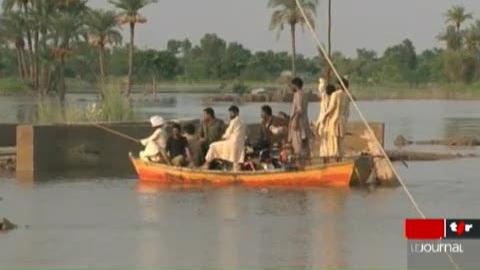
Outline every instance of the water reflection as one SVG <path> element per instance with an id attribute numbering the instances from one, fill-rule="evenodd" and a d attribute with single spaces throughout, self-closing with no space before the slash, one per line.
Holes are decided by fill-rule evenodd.
<path id="1" fill-rule="evenodd" d="M 233 222 L 237 222 L 240 217 L 239 214 L 239 203 L 237 193 L 239 189 L 235 187 L 227 187 L 222 189 L 222 192 L 218 192 L 216 198 L 216 205 L 218 213 L 218 222 L 223 225 L 218 227 L 218 238 L 217 242 L 218 258 L 216 263 L 216 267 L 223 268 L 235 268 L 239 266 L 238 249 L 238 243 L 239 239 L 238 230 Z"/>
<path id="2" fill-rule="evenodd" d="M 92 181 L 97 181 L 105 179 L 129 179 L 136 178 L 135 173 L 124 173 L 115 169 L 110 170 L 102 169 L 93 169 L 83 170 L 79 169 L 77 170 L 71 170 L 51 172 L 31 171 L 17 171 L 15 174 L 15 178 L 19 185 L 30 185 L 46 183 L 67 182 L 81 182 L 87 180 Z"/>
<path id="3" fill-rule="evenodd" d="M 310 193 L 309 200 L 312 206 L 313 213 L 321 213 L 322 217 L 328 217 L 323 219 L 318 228 L 314 225 L 319 224 L 314 220 L 312 227 L 312 241 L 311 245 L 312 251 L 312 261 L 311 266 L 326 268 L 334 268 L 338 269 L 347 267 L 344 251 L 343 252 L 342 247 L 345 243 L 344 235 L 347 231 L 346 221 L 348 218 L 345 214 L 345 202 L 349 192 L 347 189 L 339 189 L 335 190 L 325 190 L 322 194 L 322 199 L 318 198 L 318 194 Z"/>
<path id="4" fill-rule="evenodd" d="M 138 243 L 138 252 L 144 266 L 153 266 L 188 267 L 203 266 L 224 268 L 269 266 L 316 267 L 338 268 L 346 265 L 343 247 L 344 241 L 346 215 L 344 210 L 346 198 L 349 194 L 349 189 L 257 189 L 234 186 L 219 188 L 203 188 L 169 187 L 148 183 L 139 183 L 134 187 L 137 192 L 142 222 L 147 228 L 142 230 L 142 243 Z M 188 260 L 178 260 L 175 250 L 180 250 Z M 175 232 L 165 234 L 164 228 L 175 227 Z M 158 234 L 148 225 L 154 223 Z M 157 257 L 153 259 L 152 249 L 157 253 Z M 150 251 L 144 254 L 146 248 Z M 159 264 L 154 264 L 156 259 Z"/>
<path id="5" fill-rule="evenodd" d="M 160 263 L 158 254 L 166 253 L 168 247 L 164 244 L 167 244 L 156 240 L 156 232 L 155 228 L 159 223 L 161 218 L 167 218 L 162 207 L 162 200 L 157 197 L 154 192 L 150 192 L 147 190 L 143 190 L 141 194 L 137 197 L 142 228 L 137 235 L 137 243 L 138 247 L 137 250 L 138 265 L 157 265 Z"/>

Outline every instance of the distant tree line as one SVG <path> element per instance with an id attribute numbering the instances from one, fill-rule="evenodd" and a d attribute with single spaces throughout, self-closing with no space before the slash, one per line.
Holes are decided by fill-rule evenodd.
<path id="1" fill-rule="evenodd" d="M 165 50 L 147 49 L 136 49 L 136 55 L 133 61 L 134 66 L 133 77 L 135 82 L 168 81 L 194 82 L 203 81 L 241 80 L 252 81 L 272 81 L 277 79 L 281 72 L 291 69 L 291 58 L 287 52 L 261 51 L 253 52 L 237 42 L 227 42 L 214 34 L 206 34 L 196 46 L 188 40 L 169 40 Z M 474 58 L 464 50 L 441 49 L 437 48 L 426 50 L 418 55 L 412 42 L 407 38 L 399 44 L 389 47 L 380 56 L 376 51 L 365 49 L 357 49 L 356 57 L 348 57 L 337 51 L 332 53 L 332 58 L 340 71 L 351 79 L 354 83 L 364 85 L 376 85 L 396 83 L 407 83 L 413 87 L 419 84 L 450 82 L 471 82 L 479 78 L 478 57 Z M 96 48 L 89 46 L 78 47 L 65 66 L 65 76 L 93 82 L 99 78 L 99 58 Z M 106 48 L 104 53 L 106 75 L 117 77 L 126 76 L 128 72 L 128 46 L 118 46 L 111 48 Z M 296 62 L 297 74 L 311 80 L 318 76 L 326 63 L 320 56 L 306 57 L 297 53 Z M 0 50 L 0 76 L 11 76 L 16 74 L 16 58 L 13 49 L 2 46 Z"/>
<path id="2" fill-rule="evenodd" d="M 307 57 L 296 53 L 295 37 L 296 26 L 306 24 L 293 0 L 270 0 L 268 6 L 273 9 L 270 28 L 280 33 L 285 27 L 291 31 L 292 52 L 252 51 L 237 42 L 228 42 L 215 34 L 205 34 L 198 44 L 193 44 L 189 39 L 168 41 L 164 50 L 136 48 L 134 42 L 136 25 L 147 22 L 139 13 L 140 9 L 157 1 L 153 0 L 108 0 L 119 12 L 92 9 L 87 6 L 87 0 L 4 0 L 2 5 L 3 11 L 0 15 L 0 76 L 17 76 L 25 80 L 33 88 L 41 92 L 56 91 L 63 97 L 65 93 L 65 78 L 75 78 L 92 82 L 103 80 L 107 77 L 128 77 L 128 93 L 132 82 L 141 83 L 164 81 L 188 82 L 241 80 L 248 81 L 274 81 L 283 71 L 290 70 L 308 80 L 314 80 L 325 68 L 325 61 L 321 56 Z M 445 30 L 436 37 L 444 43 L 444 48 L 434 48 L 418 53 L 409 38 L 381 53 L 366 49 L 358 49 L 355 56 L 349 57 L 337 51 L 332 52 L 331 56 L 341 73 L 349 77 L 355 85 L 407 84 L 412 87 L 432 83 L 471 83 L 480 80 L 480 20 L 476 20 L 460 6 L 454 6 L 445 13 Z M 301 0 L 310 23 L 315 23 L 317 0 Z M 131 40 L 124 46 L 119 31 L 120 25 L 128 25 Z"/>

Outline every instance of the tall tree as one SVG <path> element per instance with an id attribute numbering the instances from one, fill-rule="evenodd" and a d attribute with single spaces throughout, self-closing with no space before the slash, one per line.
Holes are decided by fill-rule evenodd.
<path id="1" fill-rule="evenodd" d="M 201 55 L 199 59 L 204 66 L 205 64 L 205 70 L 206 74 L 209 79 L 221 79 L 224 74 L 223 70 L 222 70 L 224 58 L 227 46 L 226 41 L 219 37 L 215 34 L 205 34 L 200 41 L 200 51 Z"/>
<path id="2" fill-rule="evenodd" d="M 87 23 L 89 36 L 89 42 L 98 49 L 98 59 L 100 72 L 102 80 L 103 81 L 106 75 L 105 66 L 105 47 L 109 44 L 120 44 L 122 40 L 122 36 L 119 30 L 117 22 L 117 17 L 116 13 L 112 11 L 98 10 L 91 10 L 88 15 Z"/>
<path id="3" fill-rule="evenodd" d="M 473 18 L 471 13 L 467 13 L 464 7 L 463 6 L 455 5 L 445 13 L 446 21 L 447 24 L 452 24 L 456 29 L 457 33 L 459 33 L 461 28 L 461 25 L 466 21 Z"/>
<path id="4" fill-rule="evenodd" d="M 244 48 L 241 44 L 234 42 L 229 43 L 225 53 L 223 66 L 224 72 L 224 78 L 234 79 L 240 77 L 244 71 L 248 64 L 251 57 L 251 52 L 247 49 Z"/>
<path id="5" fill-rule="evenodd" d="M 25 43 L 24 39 L 25 21 L 20 13 L 16 11 L 11 11 L 6 14 L 3 14 L 0 18 L 0 36 L 3 41 L 13 44 L 15 46 L 17 59 L 18 71 L 20 78 L 26 80 L 28 75 L 28 66 L 26 60 Z"/>
<path id="6" fill-rule="evenodd" d="M 447 50 L 451 50 L 456 51 L 461 49 L 462 45 L 462 37 L 460 33 L 456 31 L 455 26 L 449 25 L 444 32 L 440 33 L 437 37 L 437 39 L 446 43 Z"/>
<path id="7" fill-rule="evenodd" d="M 32 0 L 4 0 L 2 4 L 3 9 L 8 12 L 17 11 L 17 13 L 21 18 L 24 22 L 24 23 L 29 25 L 33 23 L 31 13 L 31 9 L 30 5 Z M 26 54 L 25 61 L 27 65 L 26 75 L 31 79 L 33 79 L 34 67 L 33 55 L 34 55 L 33 51 L 32 32 L 30 27 L 24 27 L 24 32 L 28 50 L 28 54 Z"/>
<path id="8" fill-rule="evenodd" d="M 304 26 L 308 21 L 313 27 L 315 23 L 316 11 L 318 3 L 318 0 L 299 0 L 306 14 L 307 19 L 306 21 L 297 5 L 295 0 L 269 0 L 268 7 L 274 9 L 271 17 L 270 26 L 270 30 L 277 30 L 277 38 L 284 29 L 286 25 L 290 27 L 291 41 L 291 62 L 292 73 L 296 74 L 295 58 L 296 60 L 296 27 L 298 24 Z"/>
<path id="9" fill-rule="evenodd" d="M 132 84 L 133 66 L 134 42 L 135 32 L 135 28 L 136 24 L 141 23 L 146 23 L 146 18 L 140 15 L 139 12 L 141 9 L 150 4 L 158 2 L 155 0 L 109 0 L 109 2 L 122 11 L 122 16 L 120 22 L 123 24 L 128 24 L 130 29 L 129 59 L 128 85 L 127 90 L 127 96 L 131 93 Z"/>
<path id="10" fill-rule="evenodd" d="M 477 53 L 478 54 L 480 46 L 480 20 L 476 20 L 474 24 L 470 25 L 466 30 L 464 34 L 465 43 L 465 47 L 468 53 L 472 55 L 473 56 L 478 57 Z"/>
<path id="11" fill-rule="evenodd" d="M 408 82 L 412 85 L 416 83 L 414 70 L 415 72 L 417 65 L 417 56 L 412 42 L 408 38 L 400 44 L 387 48 L 383 56 L 383 69 L 382 71 L 384 78 L 388 78 L 393 81 L 400 82 Z"/>
<path id="12" fill-rule="evenodd" d="M 65 100 L 66 92 L 65 71 L 66 59 L 73 51 L 72 46 L 75 41 L 79 42 L 81 38 L 86 36 L 85 19 L 87 8 L 86 4 L 87 0 L 70 0 L 58 3 L 58 12 L 52 16 L 52 20 L 50 23 L 50 30 L 53 47 L 53 52 L 54 58 L 58 61 L 59 77 L 59 97 L 62 102 Z"/>

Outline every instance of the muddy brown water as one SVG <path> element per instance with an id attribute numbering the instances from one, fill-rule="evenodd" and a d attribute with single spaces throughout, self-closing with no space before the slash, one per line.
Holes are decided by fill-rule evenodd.
<path id="1" fill-rule="evenodd" d="M 152 185 L 139 185 L 134 178 L 82 176 L 69 175 L 45 177 L 37 182 L 20 181 L 11 176 L 0 176 L 0 215 L 8 218 L 19 226 L 16 230 L 0 235 L 0 268 L 23 267 L 95 267 L 99 268 L 218 267 L 291 267 L 406 268 L 406 243 L 403 237 L 403 218 L 417 216 L 401 188 L 341 189 L 314 188 L 304 189 L 259 189 L 238 187 L 189 189 L 173 188 L 167 189 Z M 480 135 L 480 101 L 433 101 L 377 101 L 359 102 L 369 119 L 386 122 L 387 146 L 392 147 L 394 139 L 399 133 L 417 140 L 437 138 L 455 134 Z M 409 163 L 409 168 L 397 167 L 424 212 L 430 217 L 480 217 L 480 185 L 478 174 L 480 159 L 462 159 L 445 161 Z M 157 112 L 170 118 L 197 116 L 203 106 L 198 95 L 178 95 L 176 106 L 141 106 L 136 110 L 140 118 Z M 12 100 L 0 98 L 0 113 L 6 121 L 25 121 L 30 100 Z M 248 104 L 239 108 L 249 123 L 258 120 L 258 104 Z M 477 148 L 457 148 L 420 146 L 419 149 L 453 152 L 479 152 Z M 219 117 L 225 118 L 228 104 L 218 104 Z M 288 110 L 288 104 L 272 104 L 274 110 Z M 311 116 L 319 109 L 311 103 Z"/>

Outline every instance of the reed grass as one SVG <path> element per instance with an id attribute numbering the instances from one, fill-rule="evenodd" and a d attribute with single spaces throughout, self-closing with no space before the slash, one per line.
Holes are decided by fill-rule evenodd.
<path id="1" fill-rule="evenodd" d="M 0 78 L 0 94 L 3 95 L 13 95 L 22 94 L 26 93 L 30 89 L 28 85 L 22 80 L 20 78 L 14 77 L 8 77 L 4 78 Z"/>
<path id="2" fill-rule="evenodd" d="M 43 97 L 38 99 L 37 104 L 36 116 L 34 122 L 38 124 L 67 123 L 110 122 L 132 121 L 134 118 L 134 112 L 133 107 L 129 98 L 123 95 L 119 84 L 114 82 L 100 85 L 101 95 L 97 101 L 89 103 L 85 105 L 79 104 L 75 104 L 68 102 L 61 102 L 56 98 L 49 98 Z"/>

